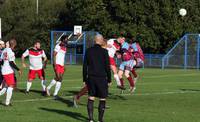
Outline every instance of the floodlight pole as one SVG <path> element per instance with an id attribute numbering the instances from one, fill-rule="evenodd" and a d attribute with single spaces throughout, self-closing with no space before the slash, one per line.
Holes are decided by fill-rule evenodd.
<path id="1" fill-rule="evenodd" d="M 36 13 L 38 16 L 39 10 L 39 0 L 36 0 Z"/>

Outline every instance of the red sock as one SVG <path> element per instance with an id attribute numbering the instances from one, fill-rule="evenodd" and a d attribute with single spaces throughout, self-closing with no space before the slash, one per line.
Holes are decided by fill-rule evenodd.
<path id="1" fill-rule="evenodd" d="M 130 75 L 128 78 L 127 78 L 131 87 L 134 87 L 134 81 Z"/>
<path id="2" fill-rule="evenodd" d="M 120 82 L 122 87 L 124 87 L 124 81 L 122 77 L 120 80 Z"/>
<path id="3" fill-rule="evenodd" d="M 84 86 L 77 95 L 77 99 L 81 99 L 79 98 L 81 97 L 87 93 L 88 89 L 88 87 L 86 86 Z"/>
<path id="4" fill-rule="evenodd" d="M 135 69 L 131 69 L 133 70 L 131 71 L 134 77 L 136 78 L 137 76 L 137 72 L 136 74 Z"/>

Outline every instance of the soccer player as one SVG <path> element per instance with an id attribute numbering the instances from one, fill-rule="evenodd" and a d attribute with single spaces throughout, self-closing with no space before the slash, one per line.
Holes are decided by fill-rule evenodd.
<path id="1" fill-rule="evenodd" d="M 117 72 L 117 66 L 115 60 L 115 58 L 114 58 L 116 54 L 117 50 L 118 52 L 120 48 L 120 43 L 119 45 L 116 39 L 109 39 L 107 42 L 107 48 L 106 48 L 108 51 L 110 64 L 111 70 L 112 70 L 114 75 L 114 79 L 116 80 L 117 86 L 119 88 L 125 90 L 124 86 L 121 85 L 120 79 Z"/>
<path id="2" fill-rule="evenodd" d="M 61 41 L 55 46 L 53 57 L 54 55 L 53 62 L 53 66 L 55 74 L 55 78 L 53 79 L 49 85 L 46 90 L 47 95 L 50 96 L 50 92 L 51 86 L 52 88 L 55 84 L 56 86 L 55 85 L 55 90 L 53 94 L 56 100 L 57 96 L 57 95 L 61 87 L 61 83 L 63 79 L 63 75 L 65 71 L 64 63 L 65 61 L 65 57 L 67 49 L 66 47 L 67 47 L 68 36 L 65 35 L 61 37 Z"/>
<path id="3" fill-rule="evenodd" d="M 2 94 L 7 93 L 6 98 L 5 105 L 8 106 L 10 105 L 11 97 L 12 97 L 13 89 L 14 89 L 16 85 L 14 73 L 14 69 L 15 71 L 16 69 L 21 76 L 21 70 L 16 66 L 15 61 L 15 55 L 13 51 L 15 47 L 17 44 L 16 40 L 15 39 L 11 39 L 9 42 L 10 47 L 9 48 L 5 48 L 2 53 L 1 59 L 4 61 L 1 62 L 2 66 L 2 70 L 1 68 L 2 73 L 6 86 L 4 86 L 4 88 L 0 91 L 0 95 L 4 95 Z"/>
<path id="4" fill-rule="evenodd" d="M 138 76 L 135 70 L 137 69 L 135 68 L 141 68 L 144 64 L 144 55 L 142 50 L 138 42 L 135 41 L 135 42 L 131 44 L 131 48 L 134 49 L 132 51 L 135 59 L 136 61 L 136 66 L 131 70 L 133 71 L 131 71 L 134 77 L 135 83 L 137 81 L 138 77 Z"/>
<path id="5" fill-rule="evenodd" d="M 135 83 L 133 79 L 130 74 L 130 72 L 135 65 L 136 65 L 136 61 L 133 58 L 133 57 L 130 46 L 126 41 L 125 43 L 125 37 L 121 36 L 117 39 L 120 44 L 121 42 L 121 47 L 122 63 L 120 65 L 119 69 L 118 74 L 120 78 L 121 85 L 124 86 L 123 74 L 124 74 L 128 81 L 129 81 L 130 87 L 130 92 L 133 93 L 135 89 Z"/>
<path id="6" fill-rule="evenodd" d="M 36 76 L 36 73 L 41 81 L 42 89 L 43 96 L 46 90 L 46 86 L 45 75 L 44 69 L 46 68 L 47 58 L 45 52 L 41 48 L 40 40 L 36 40 L 36 43 L 35 41 L 34 46 L 28 49 L 23 53 L 21 58 L 22 60 L 22 64 L 25 69 L 27 67 L 25 63 L 25 59 L 28 55 L 29 59 L 29 65 L 30 63 L 29 68 L 28 79 L 27 84 L 26 93 L 29 93 L 32 83 L 33 79 L 34 80 Z"/>

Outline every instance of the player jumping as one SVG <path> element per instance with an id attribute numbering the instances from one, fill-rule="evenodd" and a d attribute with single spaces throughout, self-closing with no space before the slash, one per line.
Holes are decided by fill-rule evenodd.
<path id="1" fill-rule="evenodd" d="M 133 58 L 133 57 L 132 53 L 130 49 L 130 45 L 126 42 L 125 41 L 125 37 L 122 36 L 117 39 L 120 44 L 121 42 L 121 47 L 122 63 L 120 65 L 118 74 L 120 78 L 121 84 L 123 87 L 124 85 L 123 74 L 123 72 L 125 76 L 129 82 L 130 86 L 130 92 L 133 93 L 135 89 L 135 82 L 132 77 L 131 78 L 130 72 L 135 65 L 136 65 L 136 61 Z"/>
<path id="2" fill-rule="evenodd" d="M 55 46 L 53 57 L 54 55 L 53 62 L 53 66 L 55 74 L 55 78 L 53 79 L 49 85 L 46 90 L 47 95 L 50 96 L 50 92 L 51 86 L 52 88 L 55 84 L 55 90 L 53 95 L 56 99 L 57 97 L 57 95 L 61 87 L 61 83 L 63 79 L 63 75 L 65 71 L 64 63 L 65 61 L 65 55 L 67 50 L 66 46 L 68 39 L 69 38 L 65 35 L 61 37 L 61 41 Z"/>
<path id="3" fill-rule="evenodd" d="M 42 89 L 43 96 L 44 95 L 46 88 L 45 74 L 44 70 L 46 66 L 47 60 L 46 54 L 45 54 L 44 50 L 40 49 L 41 45 L 39 41 L 40 40 L 36 40 L 35 44 L 34 42 L 34 47 L 32 47 L 26 50 L 23 54 L 21 58 L 22 60 L 22 64 L 25 69 L 27 67 L 24 60 L 25 60 L 26 57 L 29 56 L 29 64 L 30 62 L 29 71 L 27 84 L 26 93 L 29 93 L 32 83 L 33 79 L 34 80 L 36 76 L 36 73 L 41 81 Z"/>

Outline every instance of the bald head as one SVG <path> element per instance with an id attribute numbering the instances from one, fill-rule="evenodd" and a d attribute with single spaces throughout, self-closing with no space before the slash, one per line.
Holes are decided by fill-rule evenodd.
<path id="1" fill-rule="evenodd" d="M 101 45 L 103 45 L 104 41 L 104 39 L 102 35 L 100 34 L 99 34 L 95 36 L 95 43 Z"/>

